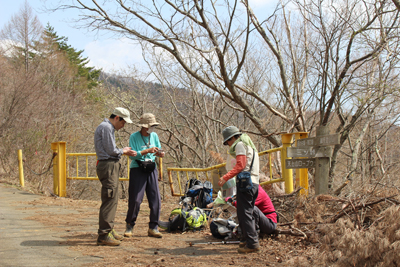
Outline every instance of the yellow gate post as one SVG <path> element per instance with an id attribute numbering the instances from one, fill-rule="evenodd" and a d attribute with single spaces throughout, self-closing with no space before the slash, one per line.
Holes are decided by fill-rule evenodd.
<path id="1" fill-rule="evenodd" d="M 293 192 L 293 174 L 292 169 L 286 169 L 286 161 L 284 160 L 288 159 L 287 154 L 287 147 L 290 147 L 292 142 L 292 135 L 293 134 L 290 133 L 286 134 L 282 134 L 281 136 L 282 140 L 281 161 L 282 171 L 282 175 L 285 181 L 285 193 L 288 194 L 292 192 Z"/>
<path id="2" fill-rule="evenodd" d="M 19 148 L 18 153 L 19 170 L 19 175 L 20 183 L 21 187 L 24 187 L 24 178 L 23 163 L 22 150 L 20 149 Z"/>
<path id="3" fill-rule="evenodd" d="M 159 181 L 163 181 L 163 176 L 162 161 L 163 161 L 161 157 L 159 159 Z M 128 177 L 129 179 L 129 175 L 128 173 Z"/>
<path id="4" fill-rule="evenodd" d="M 306 168 L 302 169 L 296 169 L 296 187 L 303 187 L 299 194 L 302 195 L 308 196 L 308 169 Z M 297 147 L 297 140 L 300 139 L 308 138 L 308 132 L 298 132 L 293 134 L 295 134 L 295 144 Z"/>
<path id="5" fill-rule="evenodd" d="M 62 142 L 55 142 L 51 144 L 51 148 L 53 152 L 58 154 L 54 157 L 53 164 L 53 186 L 54 194 L 58 195 L 60 197 L 65 197 L 66 195 L 66 142 L 60 141 Z"/>

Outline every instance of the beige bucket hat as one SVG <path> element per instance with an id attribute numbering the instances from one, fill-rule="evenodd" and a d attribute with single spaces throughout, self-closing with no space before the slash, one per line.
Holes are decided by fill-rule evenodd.
<path id="1" fill-rule="evenodd" d="M 120 117 L 126 121 L 128 123 L 132 123 L 131 119 L 130 118 L 130 113 L 127 109 L 120 107 L 116 107 L 118 108 L 115 108 L 112 114 L 113 114 Z"/>
<path id="2" fill-rule="evenodd" d="M 155 116 L 153 114 L 149 113 L 145 113 L 140 117 L 139 121 L 138 126 L 147 128 L 151 128 L 149 127 L 160 125 L 160 123 L 156 122 Z"/>

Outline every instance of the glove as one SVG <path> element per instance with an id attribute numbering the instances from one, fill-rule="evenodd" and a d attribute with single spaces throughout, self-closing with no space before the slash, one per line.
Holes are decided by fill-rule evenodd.
<path id="1" fill-rule="evenodd" d="M 232 203 L 232 197 L 226 197 L 225 200 L 225 202 L 230 203 Z"/>

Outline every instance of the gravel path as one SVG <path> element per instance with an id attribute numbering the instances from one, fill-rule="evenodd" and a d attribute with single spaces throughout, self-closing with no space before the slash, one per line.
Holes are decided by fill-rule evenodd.
<path id="1" fill-rule="evenodd" d="M 27 204 L 42 197 L 2 184 L 0 184 L 0 235 L 1 239 L 0 244 L 0 266 L 4 267 L 9 266 L 79 266 L 98 261 L 97 257 L 85 256 L 77 251 L 71 250 L 65 244 L 65 240 L 62 236 L 62 232 L 51 230 L 41 223 L 27 218 L 37 215 L 37 211 L 63 214 L 75 212 L 61 207 L 47 206 L 39 206 L 32 204 Z"/>

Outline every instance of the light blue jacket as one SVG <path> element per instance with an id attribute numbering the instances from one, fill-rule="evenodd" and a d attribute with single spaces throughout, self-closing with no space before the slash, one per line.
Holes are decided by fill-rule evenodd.
<path id="1" fill-rule="evenodd" d="M 148 148 L 155 147 L 157 147 L 161 149 L 161 145 L 157 133 L 153 132 L 148 136 L 146 137 L 141 135 L 140 131 L 139 131 L 132 134 L 131 135 L 129 141 L 129 145 L 132 149 L 133 150 L 137 151 L 137 156 L 134 157 L 130 156 L 131 163 L 130 164 L 130 168 L 135 168 L 139 167 L 136 161 L 137 160 L 142 160 L 150 159 L 155 162 L 155 157 L 156 157 L 154 153 L 149 153 L 144 156 L 140 153 L 142 151 Z"/>

